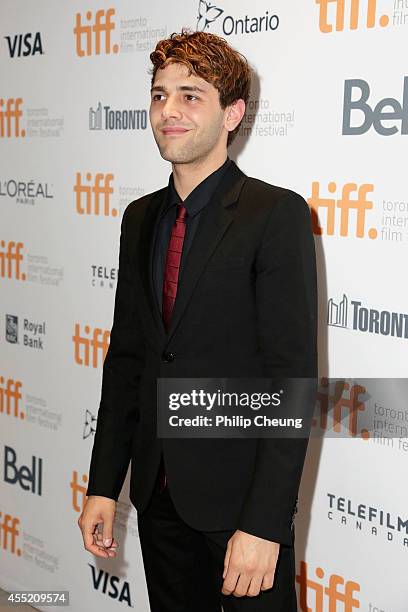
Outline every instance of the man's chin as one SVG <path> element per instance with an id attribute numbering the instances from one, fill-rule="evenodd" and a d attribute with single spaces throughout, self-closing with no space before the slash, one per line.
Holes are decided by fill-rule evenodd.
<path id="1" fill-rule="evenodd" d="M 159 147 L 160 154 L 163 159 L 171 163 L 187 163 L 193 160 L 193 156 L 186 151 L 187 150 L 181 151 L 170 150 L 170 147 Z"/>

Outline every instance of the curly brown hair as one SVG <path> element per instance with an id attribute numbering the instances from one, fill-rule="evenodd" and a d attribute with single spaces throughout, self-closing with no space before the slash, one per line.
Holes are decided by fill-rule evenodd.
<path id="1" fill-rule="evenodd" d="M 193 72 L 214 86 L 219 92 L 220 107 L 224 109 L 240 98 L 247 104 L 250 92 L 251 74 L 247 59 L 240 53 L 231 47 L 225 39 L 212 33 L 197 31 L 191 31 L 184 27 L 180 33 L 172 33 L 170 38 L 158 41 L 155 50 L 149 55 L 153 66 L 149 71 L 152 75 L 151 84 L 153 85 L 157 70 L 165 67 L 168 63 L 177 62 L 187 66 L 189 76 Z M 233 141 L 239 129 L 241 121 L 234 129 L 228 133 L 227 147 Z"/>

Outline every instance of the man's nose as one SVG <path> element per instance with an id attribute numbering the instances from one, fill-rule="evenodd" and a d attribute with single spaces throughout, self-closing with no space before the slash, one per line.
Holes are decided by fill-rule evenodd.
<path id="1" fill-rule="evenodd" d="M 176 117 L 180 117 L 181 115 L 181 110 L 178 103 L 174 98 L 170 97 L 169 96 L 162 107 L 162 117 L 165 118 L 172 117 L 172 116 Z"/>

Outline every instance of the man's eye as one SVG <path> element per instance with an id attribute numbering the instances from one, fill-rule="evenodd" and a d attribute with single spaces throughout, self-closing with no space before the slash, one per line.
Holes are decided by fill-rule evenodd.
<path id="1" fill-rule="evenodd" d="M 159 97 L 164 95 L 163 94 L 156 94 L 153 96 L 153 100 L 155 100 Z"/>
<path id="2" fill-rule="evenodd" d="M 191 98 L 199 99 L 196 97 L 198 96 L 195 96 L 191 94 L 187 94 L 186 97 Z"/>

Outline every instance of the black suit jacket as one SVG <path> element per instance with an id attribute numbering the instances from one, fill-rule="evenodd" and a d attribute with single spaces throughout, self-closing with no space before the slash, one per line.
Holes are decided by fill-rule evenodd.
<path id="1" fill-rule="evenodd" d="M 245 175 L 233 161 L 204 211 L 179 284 L 169 332 L 165 331 L 152 287 L 152 250 L 156 221 L 166 199 L 167 187 L 131 202 L 124 211 L 121 227 L 118 281 L 110 343 L 103 367 L 102 390 L 86 495 L 101 495 L 117 500 L 131 459 L 130 499 L 139 513 L 145 509 L 152 492 L 163 450 L 170 493 L 181 517 L 194 528 L 205 531 L 236 529 L 291 546 L 293 521 L 308 440 L 304 438 L 190 439 L 158 439 L 156 429 L 156 377 L 317 377 L 317 298 L 315 253 L 309 206 L 298 193 Z"/>

